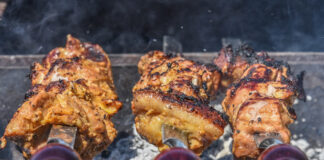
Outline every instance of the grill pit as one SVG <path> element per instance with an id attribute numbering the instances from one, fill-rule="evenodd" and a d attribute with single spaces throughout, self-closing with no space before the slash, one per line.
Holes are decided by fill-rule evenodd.
<path id="1" fill-rule="evenodd" d="M 297 114 L 297 121 L 289 127 L 292 133 L 292 144 L 300 147 L 307 155 L 309 159 L 324 159 L 324 129 L 322 124 L 324 121 L 324 107 L 322 107 L 324 94 L 324 53 L 314 52 L 273 52 L 269 55 L 279 60 L 283 60 L 288 61 L 293 72 L 297 73 L 305 69 L 306 73 L 304 81 L 304 85 L 307 96 L 307 102 L 297 101 L 294 107 Z M 157 148 L 140 138 L 134 129 L 134 117 L 131 112 L 130 103 L 132 99 L 131 90 L 134 85 L 139 79 L 139 75 L 137 72 L 137 62 L 142 54 L 109 54 L 112 64 L 112 69 L 116 88 L 121 101 L 125 104 L 123 107 L 112 119 L 119 133 L 113 144 L 109 146 L 107 150 L 98 155 L 95 159 L 104 159 L 112 160 L 117 159 L 124 160 L 133 159 L 137 160 L 146 159 L 151 159 L 158 154 Z M 10 56 L 0 55 L 0 115 L 1 119 L 0 130 L 0 135 L 2 135 L 6 126 L 14 113 L 22 102 L 25 93 L 30 86 L 30 81 L 26 76 L 29 72 L 29 67 L 32 62 L 41 60 L 44 55 L 16 55 Z M 213 143 L 202 155 L 203 160 L 215 159 L 224 160 L 232 160 L 231 149 L 231 130 L 227 126 L 226 133 L 221 138 Z M 0 159 L 23 159 L 18 150 L 12 142 L 5 149 L 0 151 Z M 184 53 L 184 56 L 205 63 L 210 63 L 212 59 L 218 53 Z M 215 102 L 213 102 L 214 106 L 219 109 L 221 108 L 220 103 L 224 96 L 220 94 Z"/>

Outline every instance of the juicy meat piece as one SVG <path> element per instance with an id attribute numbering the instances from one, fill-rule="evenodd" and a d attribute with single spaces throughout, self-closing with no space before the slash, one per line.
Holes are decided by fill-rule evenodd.
<path id="1" fill-rule="evenodd" d="M 143 56 L 138 64 L 139 72 L 142 74 L 140 79 L 133 89 L 133 94 L 132 109 L 135 116 L 135 123 L 137 131 L 151 143 L 155 144 L 162 151 L 168 147 L 162 143 L 161 125 L 165 124 L 173 126 L 188 134 L 189 149 L 193 150 L 196 154 L 200 154 L 213 140 L 215 140 L 223 134 L 223 129 L 226 124 L 219 113 L 208 105 L 210 97 L 214 96 L 218 88 L 220 78 L 220 74 L 216 67 L 212 65 L 208 66 L 199 64 L 179 56 L 166 55 L 164 52 L 154 51 Z"/>
<path id="2" fill-rule="evenodd" d="M 261 153 L 257 147 L 253 137 L 254 134 L 267 133 L 278 133 L 281 137 L 284 143 L 290 143 L 290 130 L 286 127 L 296 119 L 296 115 L 292 106 L 295 97 L 304 98 L 304 96 L 301 79 L 299 80 L 292 76 L 288 65 L 282 62 L 272 59 L 264 52 L 256 53 L 251 49 L 244 47 L 234 54 L 230 46 L 222 50 L 214 62 L 226 75 L 226 85 L 233 83 L 227 91 L 226 96 L 222 103 L 223 108 L 228 116 L 233 129 L 233 153 L 237 158 L 246 157 L 255 158 Z M 228 59 L 223 57 L 230 57 Z"/>
<path id="3" fill-rule="evenodd" d="M 221 50 L 218 57 L 214 59 L 214 64 L 218 66 L 221 70 L 222 74 L 221 85 L 226 88 L 231 84 L 232 84 L 234 79 L 235 80 L 240 79 L 240 78 L 244 71 L 249 65 L 249 60 L 253 53 L 253 49 L 252 49 L 247 46 L 241 46 L 242 48 L 236 52 L 234 52 L 231 46 L 229 46 L 221 49 Z"/>
<path id="4" fill-rule="evenodd" d="M 13 141 L 22 148 L 24 156 L 28 158 L 40 147 L 44 146 L 47 139 L 48 134 L 52 124 L 64 125 L 77 127 L 78 131 L 75 144 L 75 149 L 83 159 L 90 159 L 98 153 L 105 149 L 115 138 L 117 133 L 109 118 L 118 111 L 122 105 L 116 94 L 112 76 L 110 60 L 107 55 L 99 45 L 95 45 L 88 43 L 80 43 L 80 41 L 68 35 L 67 43 L 65 48 L 57 48 L 51 51 L 43 60 L 42 64 L 36 63 L 33 65 L 30 76 L 32 84 L 32 88 L 27 92 L 25 101 L 15 114 L 9 123 L 1 140 L 1 148 L 5 147 L 6 143 L 6 139 Z"/>

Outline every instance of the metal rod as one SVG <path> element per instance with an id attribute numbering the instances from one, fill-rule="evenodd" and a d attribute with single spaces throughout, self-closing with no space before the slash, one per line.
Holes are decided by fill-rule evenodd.
<path id="1" fill-rule="evenodd" d="M 279 60 L 283 60 L 287 62 L 292 65 L 324 65 L 324 52 L 269 52 L 270 56 Z M 0 55 L 0 69 L 29 69 L 31 64 L 34 62 L 39 62 L 43 59 L 45 55 Z M 123 54 L 109 54 L 110 59 L 113 67 L 119 67 L 136 66 L 140 58 L 143 54 L 133 53 L 127 54 L 121 53 Z M 213 58 L 219 53 L 215 52 L 211 52 L 207 53 L 201 52 L 193 52 L 191 53 L 183 53 L 184 56 L 194 60 L 199 61 L 203 63 L 211 63 Z"/>

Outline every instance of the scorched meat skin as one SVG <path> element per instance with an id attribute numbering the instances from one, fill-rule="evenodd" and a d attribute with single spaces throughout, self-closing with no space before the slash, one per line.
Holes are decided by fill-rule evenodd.
<path id="1" fill-rule="evenodd" d="M 173 126 L 188 134 L 188 139 L 189 149 L 193 150 L 196 154 L 200 154 L 212 141 L 220 137 L 223 133 L 223 129 L 226 123 L 221 116 L 221 114 L 214 109 L 208 106 L 209 101 L 215 94 L 218 88 L 221 74 L 214 65 L 203 65 L 184 58 L 179 55 L 176 56 L 158 51 L 153 51 L 141 57 L 138 66 L 141 77 L 133 89 L 132 109 L 135 116 L 135 123 L 138 133 L 155 145 L 157 145 L 161 151 L 169 147 L 162 143 L 161 125 L 165 124 Z"/>
<path id="2" fill-rule="evenodd" d="M 213 62 L 222 70 L 223 74 L 222 85 L 226 87 L 230 86 L 226 92 L 226 96 L 222 103 L 222 107 L 228 116 L 233 130 L 233 153 L 235 157 L 242 158 L 244 157 L 255 158 L 260 154 L 260 150 L 258 149 L 254 140 L 253 135 L 257 134 L 272 133 L 278 133 L 284 143 L 289 143 L 291 134 L 287 126 L 296 119 L 296 115 L 292 105 L 295 98 L 305 99 L 305 96 L 302 84 L 302 75 L 295 78 L 291 72 L 288 64 L 272 59 L 265 52 L 255 53 L 250 47 L 244 46 L 234 52 L 231 46 L 222 49 L 218 57 Z"/>
<path id="3" fill-rule="evenodd" d="M 30 76 L 32 84 L 31 89 L 27 92 L 25 101 L 15 114 L 9 123 L 1 140 L 1 148 L 5 147 L 6 143 L 6 139 L 13 141 L 22 148 L 24 157 L 29 158 L 36 150 L 44 145 L 47 139 L 48 133 L 52 124 L 57 124 L 77 127 L 78 131 L 75 145 L 75 149 L 83 159 L 90 159 L 103 150 L 113 141 L 117 133 L 112 122 L 110 121 L 110 117 L 118 111 L 122 105 L 115 92 L 115 88 L 112 77 L 111 64 L 108 55 L 104 52 L 100 46 L 88 43 L 82 43 L 68 34 L 66 48 L 57 48 L 51 51 L 43 60 L 42 64 L 36 63 L 32 66 Z"/>

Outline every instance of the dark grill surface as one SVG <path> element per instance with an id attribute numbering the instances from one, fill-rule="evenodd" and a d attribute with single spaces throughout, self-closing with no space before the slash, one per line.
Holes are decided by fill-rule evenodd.
<path id="1" fill-rule="evenodd" d="M 173 36 L 182 42 L 184 51 L 188 52 L 211 51 L 218 51 L 221 47 L 222 38 L 239 38 L 251 44 L 256 50 L 279 51 L 324 51 L 324 23 L 323 19 L 324 13 L 323 6 L 324 2 L 320 0 L 300 0 L 296 1 L 288 0 L 243 0 L 228 0 L 224 1 L 206 0 L 195 1 L 181 0 L 96 0 L 57 0 L 53 1 L 29 0 L 4 0 L 9 1 L 0 24 L 0 54 L 36 54 L 47 53 L 56 46 L 62 46 L 66 35 L 71 34 L 76 37 L 94 43 L 99 44 L 109 53 L 145 52 L 150 48 L 160 47 L 162 36 L 167 35 Z"/>
<path id="2" fill-rule="evenodd" d="M 324 159 L 324 155 L 319 153 L 324 151 L 324 129 L 323 125 L 324 119 L 324 71 L 324 62 L 320 62 L 324 58 L 324 54 L 316 53 L 290 53 L 284 52 L 275 54 L 277 59 L 287 60 L 292 66 L 292 70 L 297 73 L 305 69 L 306 73 L 304 83 L 308 102 L 303 102 L 299 101 L 294 107 L 297 114 L 297 123 L 292 124 L 291 127 L 293 144 L 297 144 L 306 152 L 310 159 Z M 130 107 L 130 102 L 132 98 L 131 91 L 133 86 L 139 78 L 136 65 L 140 54 L 133 54 L 128 56 L 121 54 L 117 55 L 110 55 L 113 65 L 113 76 L 119 97 L 124 104 L 123 109 L 114 116 L 113 121 L 119 133 L 113 144 L 105 151 L 94 159 L 118 159 L 122 160 L 131 159 L 142 159 L 140 157 L 147 159 L 152 159 L 157 153 L 155 148 L 151 146 L 152 151 L 145 150 L 144 140 L 139 139 L 133 132 L 133 124 L 134 122 Z M 16 110 L 23 101 L 25 92 L 30 88 L 30 81 L 26 76 L 29 72 L 28 66 L 31 64 L 31 61 L 40 59 L 40 57 L 33 58 L 14 56 L 12 57 L 0 56 L 0 115 L 1 119 L 0 124 L 0 135 L 2 135 L 8 122 Z M 221 160 L 232 159 L 231 155 L 224 151 L 232 146 L 225 145 L 230 143 L 230 133 L 227 133 L 222 139 L 214 142 L 202 155 L 202 159 L 215 159 L 217 153 L 224 154 L 224 156 L 219 156 Z M 13 143 L 10 143 L 4 150 L 0 151 L 0 159 L 22 159 L 21 155 L 17 150 Z M 211 54 L 184 54 L 187 56 L 203 62 L 211 62 Z M 218 103 L 224 98 L 220 95 L 216 103 Z"/>

